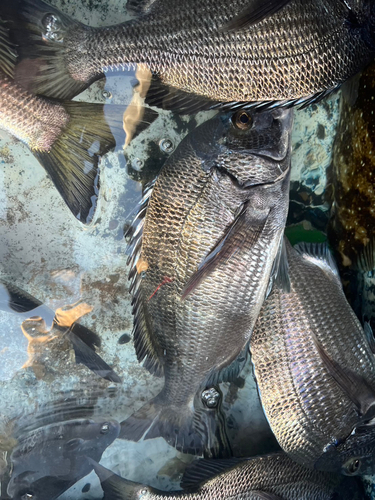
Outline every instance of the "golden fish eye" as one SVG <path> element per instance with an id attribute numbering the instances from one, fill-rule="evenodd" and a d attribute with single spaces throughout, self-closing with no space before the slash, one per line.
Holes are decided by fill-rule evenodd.
<path id="1" fill-rule="evenodd" d="M 241 130 L 247 130 L 251 128 L 252 124 L 252 119 L 251 115 L 247 112 L 242 110 L 238 112 L 232 117 L 232 121 L 236 128 L 240 129 Z"/>
<path id="2" fill-rule="evenodd" d="M 347 462 L 346 467 L 348 474 L 353 475 L 359 470 L 361 463 L 362 462 L 358 459 L 356 458 Z"/>

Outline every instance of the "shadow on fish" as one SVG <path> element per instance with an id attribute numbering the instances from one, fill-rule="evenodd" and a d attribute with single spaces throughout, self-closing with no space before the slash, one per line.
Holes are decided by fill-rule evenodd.
<path id="1" fill-rule="evenodd" d="M 90 306 L 81 303 L 74 306 L 62 308 L 53 311 L 37 299 L 14 285 L 0 279 L 0 310 L 17 314 L 25 318 L 22 324 L 22 330 L 29 342 L 28 352 L 29 360 L 26 365 L 34 367 L 34 371 L 41 376 L 44 372 L 43 366 L 50 364 L 51 360 L 48 359 L 57 341 L 60 348 L 69 348 L 69 343 L 73 346 L 76 363 L 82 363 L 99 376 L 113 382 L 120 383 L 121 379 L 107 363 L 95 352 L 95 346 L 100 347 L 100 338 L 94 333 L 82 325 L 75 323 L 79 318 L 91 310 Z M 66 338 L 68 345 L 59 345 Z M 44 356 L 44 350 L 49 351 L 49 355 Z M 33 317 L 29 318 L 32 311 Z"/>
<path id="2" fill-rule="evenodd" d="M 18 444 L 13 451 L 10 457 L 12 471 L 7 490 L 13 500 L 54 500 L 79 480 L 93 470 L 93 466 L 90 460 L 100 461 L 103 451 L 117 438 L 119 431 L 119 425 L 115 420 L 93 419 L 79 419 L 56 423 L 45 426 L 18 436 Z"/>

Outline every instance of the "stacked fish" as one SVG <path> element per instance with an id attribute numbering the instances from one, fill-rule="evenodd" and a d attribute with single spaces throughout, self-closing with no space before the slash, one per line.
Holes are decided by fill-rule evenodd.
<path id="1" fill-rule="evenodd" d="M 293 104 L 309 105 L 333 91 L 375 57 L 375 3 L 370 0 L 239 0 L 232 3 L 210 1 L 171 2 L 164 0 L 149 2 L 131 1 L 139 15 L 133 21 L 107 28 L 88 28 L 39 0 L 3 0 L 0 8 L 1 126 L 26 142 L 49 173 L 74 215 L 86 223 L 91 219 L 98 187 L 98 159 L 114 142 L 95 107 L 66 102 L 101 77 L 107 69 L 122 69 L 136 62 L 149 75 L 147 104 L 186 113 L 215 108 L 220 112 L 188 135 L 166 162 L 155 183 L 146 188 L 137 216 L 129 232 L 130 287 L 134 319 L 134 343 L 138 359 L 155 376 L 164 376 L 164 386 L 160 393 L 121 424 L 120 438 L 137 441 L 161 436 L 180 451 L 200 455 L 208 448 L 213 425 L 200 401 L 205 390 L 236 377 L 243 367 L 249 347 L 264 411 L 283 453 L 254 458 L 199 462 L 188 471 L 183 481 L 184 491 L 165 493 L 126 480 L 101 467 L 81 442 L 72 441 L 70 454 L 77 448 L 84 464 L 75 479 L 94 468 L 101 481 L 106 499 L 155 498 L 322 499 L 355 497 L 347 487 L 338 494 L 342 474 L 351 476 L 375 473 L 375 361 L 369 327 L 364 330 L 346 300 L 333 258 L 326 245 L 300 245 L 293 248 L 283 236 L 288 208 Z M 22 499 L 42 498 L 33 491 L 33 482 L 18 495 Z M 119 431 L 113 422 L 113 435 L 102 443 L 105 448 Z M 115 109 L 110 126 L 120 129 Z M 48 128 L 40 116 L 48 114 Z M 47 498 L 57 498 L 60 488 Z M 14 480 L 7 491 L 13 495 Z"/>

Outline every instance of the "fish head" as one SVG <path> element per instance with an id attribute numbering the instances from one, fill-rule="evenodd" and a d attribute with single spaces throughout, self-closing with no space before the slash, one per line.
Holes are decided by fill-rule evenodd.
<path id="1" fill-rule="evenodd" d="M 265 183 L 273 183 L 286 176 L 290 168 L 291 134 L 293 119 L 293 111 L 289 109 L 276 109 L 267 111 L 247 110 L 240 110 L 235 113 L 221 116 L 222 130 L 221 137 L 217 139 L 221 149 L 216 160 L 216 164 L 219 169 L 224 170 L 236 179 L 242 187 L 247 187 Z"/>
<path id="2" fill-rule="evenodd" d="M 121 428 L 117 421 L 108 419 L 76 419 L 46 426 L 20 437 L 18 446 L 11 453 L 12 473 L 8 488 L 8 493 L 12 498 L 22 500 L 52 500 L 60 495 L 74 483 L 94 469 L 88 458 L 100 461 L 103 452 L 117 437 Z"/>
<path id="3" fill-rule="evenodd" d="M 363 426 L 355 428 L 348 438 L 337 444 L 330 444 L 315 464 L 315 469 L 323 470 L 331 472 L 336 472 L 348 476 L 354 476 L 371 475 L 375 473 L 375 425 L 369 426 L 363 425 Z"/>

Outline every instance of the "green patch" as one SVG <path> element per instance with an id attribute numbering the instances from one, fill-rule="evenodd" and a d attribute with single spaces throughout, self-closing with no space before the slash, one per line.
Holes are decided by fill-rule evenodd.
<path id="1" fill-rule="evenodd" d="M 303 242 L 317 243 L 321 243 L 326 242 L 327 236 L 322 232 L 312 227 L 307 230 L 306 226 L 302 223 L 289 226 L 285 229 L 285 234 L 288 239 L 293 246 L 298 243 Z"/>

